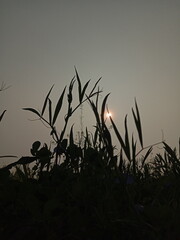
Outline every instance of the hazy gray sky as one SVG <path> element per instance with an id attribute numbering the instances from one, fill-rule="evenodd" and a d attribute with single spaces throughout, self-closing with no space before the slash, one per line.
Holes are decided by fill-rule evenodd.
<path id="1" fill-rule="evenodd" d="M 134 106 L 134 97 L 137 98 L 141 114 L 145 141 L 147 145 L 161 140 L 163 130 L 165 138 L 170 145 L 177 146 L 179 136 L 180 110 L 179 104 L 180 96 L 180 0 L 175 0 L 59 0 L 0 0 L 0 82 L 4 82 L 12 87 L 0 94 L 1 113 L 4 109 L 8 110 L 0 126 L 0 155 L 7 154 L 15 154 L 19 157 L 28 153 L 33 141 L 38 140 L 49 143 L 51 139 L 49 135 L 49 130 L 38 121 L 32 122 L 27 119 L 33 119 L 34 115 L 22 110 L 23 107 L 41 108 L 44 99 L 51 86 L 55 83 L 55 88 L 51 95 L 55 102 L 66 84 L 68 84 L 74 75 L 74 64 L 78 70 L 83 82 L 92 79 L 92 83 L 102 76 L 100 85 L 104 91 L 104 96 L 111 91 L 108 104 L 114 115 L 114 120 L 122 131 L 125 114 L 128 114 L 130 128 L 133 128 L 132 121 L 131 107 Z M 84 125 L 94 125 L 94 117 L 89 115 L 89 106 L 84 106 Z M 79 126 L 79 114 L 75 120 L 77 129 Z"/>

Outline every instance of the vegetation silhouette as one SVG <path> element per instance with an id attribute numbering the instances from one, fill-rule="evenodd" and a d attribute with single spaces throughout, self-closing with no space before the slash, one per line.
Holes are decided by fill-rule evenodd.
<path id="1" fill-rule="evenodd" d="M 135 102 L 135 108 L 131 108 L 138 139 L 134 140 L 134 135 L 130 136 L 127 124 L 127 116 L 125 116 L 124 125 L 125 133 L 123 137 L 111 116 L 109 117 L 112 127 L 120 145 L 120 150 L 117 154 L 113 145 L 111 133 L 105 120 L 105 113 L 109 94 L 106 95 L 100 105 L 99 95 L 103 92 L 98 85 L 100 79 L 89 89 L 90 80 L 83 87 L 78 73 L 75 68 L 75 76 L 71 81 L 68 87 L 64 88 L 53 110 L 51 97 L 53 85 L 46 96 L 41 112 L 31 108 L 23 108 L 27 111 L 30 111 L 50 128 L 50 134 L 56 144 L 54 149 L 38 141 L 34 142 L 30 150 L 32 155 L 23 157 L 17 161 L 0 169 L 0 238 L 8 240 L 13 239 L 41 239 L 54 240 L 58 239 L 113 240 L 150 239 L 148 240 L 180 239 L 180 157 L 176 149 L 172 149 L 167 143 L 163 142 L 164 154 L 156 154 L 153 160 L 149 158 L 155 144 L 145 148 L 140 115 L 136 98 Z M 69 120 L 77 109 L 85 102 L 89 103 L 96 120 L 95 133 L 89 133 L 87 127 L 84 136 L 83 145 L 75 143 L 73 125 L 70 129 L 69 137 L 65 138 Z M 67 94 L 67 112 L 64 118 L 64 124 L 61 131 L 57 131 L 56 124 L 60 115 L 64 100 L 65 94 Z M 78 103 L 74 107 L 74 88 L 77 84 L 78 96 Z M 139 154 L 144 152 L 143 157 Z M 12 167 L 16 170 L 11 172 Z"/>

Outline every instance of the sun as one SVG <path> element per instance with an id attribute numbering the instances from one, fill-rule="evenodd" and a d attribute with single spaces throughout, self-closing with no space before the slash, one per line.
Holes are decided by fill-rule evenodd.
<path id="1" fill-rule="evenodd" d="M 107 112 L 106 115 L 107 119 L 108 118 L 112 117 L 112 113 L 111 112 Z"/>

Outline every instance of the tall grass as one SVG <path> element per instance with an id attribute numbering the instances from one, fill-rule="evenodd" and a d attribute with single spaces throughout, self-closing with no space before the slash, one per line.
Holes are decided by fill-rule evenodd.
<path id="1" fill-rule="evenodd" d="M 50 97 L 54 86 L 48 92 L 40 111 L 33 108 L 24 108 L 23 110 L 29 111 L 36 115 L 40 121 L 49 126 L 51 136 L 56 144 L 54 149 L 37 141 L 32 144 L 31 155 L 20 158 L 19 160 L 0 169 L 0 208 L 1 212 L 0 229 L 0 239 L 57 239 L 153 239 L 179 239 L 180 190 L 180 155 L 177 149 L 172 149 L 167 143 L 161 142 L 165 153 L 156 155 L 153 160 L 149 158 L 155 144 L 144 146 L 144 141 L 141 120 L 138 105 L 135 98 L 135 105 L 132 109 L 132 115 L 137 133 L 138 139 L 129 133 L 127 115 L 124 120 L 124 136 L 122 135 L 112 117 L 109 119 L 120 146 L 119 152 L 115 151 L 116 146 L 113 145 L 112 135 L 106 123 L 105 115 L 109 94 L 100 102 L 100 95 L 101 91 L 99 86 L 100 78 L 90 89 L 90 81 L 87 81 L 83 86 L 76 68 L 75 75 L 68 86 L 64 88 L 57 101 L 54 108 Z M 87 127 L 84 136 L 84 140 L 79 145 L 74 139 L 74 128 L 70 126 L 69 138 L 65 138 L 70 120 L 75 112 L 85 103 L 89 103 L 96 120 L 94 133 L 89 133 Z M 62 107 L 67 100 L 67 109 L 61 130 L 57 129 L 56 124 L 62 114 Z M 78 103 L 74 105 L 74 94 L 78 95 Z M 15 173 L 11 173 L 11 168 L 15 168 Z"/>
<path id="2" fill-rule="evenodd" d="M 10 86 L 6 86 L 6 85 L 3 81 L 0 88 L 0 92 L 7 90 Z M 0 158 L 16 158 L 16 156 L 10 155 L 2 155 L 4 156 L 0 156 Z M 0 122 L 1 122 L 7 110 L 3 110 L 3 111 L 0 115 Z"/>

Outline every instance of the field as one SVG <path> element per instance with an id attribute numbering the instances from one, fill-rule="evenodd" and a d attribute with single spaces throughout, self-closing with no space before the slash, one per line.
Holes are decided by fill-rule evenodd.
<path id="1" fill-rule="evenodd" d="M 56 144 L 54 149 L 47 144 L 43 144 L 38 141 L 31 144 L 31 156 L 26 156 L 0 169 L 0 239 L 13 240 L 33 239 L 54 240 L 58 239 L 73 240 L 81 239 L 86 240 L 130 240 L 138 239 L 161 240 L 180 239 L 180 159 L 178 150 L 171 147 L 165 142 L 160 142 L 163 146 L 163 153 L 157 153 L 154 158 L 150 159 L 154 144 L 148 147 L 144 146 L 141 120 L 137 102 L 132 110 L 132 115 L 138 139 L 129 133 L 127 125 L 127 115 L 124 120 L 124 136 L 120 133 L 112 116 L 109 116 L 112 128 L 121 147 L 118 153 L 113 145 L 111 133 L 106 124 L 105 112 L 108 112 L 107 106 L 108 94 L 100 104 L 99 96 L 102 92 L 98 86 L 100 79 L 94 84 L 93 88 L 89 89 L 89 80 L 83 87 L 76 69 L 75 76 L 71 81 L 68 87 L 63 90 L 53 110 L 50 96 L 54 86 L 49 91 L 45 99 L 41 111 L 31 108 L 24 108 L 25 111 L 30 111 L 50 128 L 50 135 Z M 73 126 L 70 126 L 69 138 L 65 138 L 69 121 L 77 109 L 88 102 L 96 119 L 95 133 L 89 133 L 87 128 L 80 142 L 75 142 Z M 59 134 L 56 128 L 56 124 L 66 97 L 67 95 L 67 112 L 64 118 L 64 124 Z M 74 106 L 74 94 L 78 94 L 78 104 Z M 0 121 L 3 121 L 4 111 L 0 117 Z M 78 93 L 74 93 L 75 86 Z"/>

